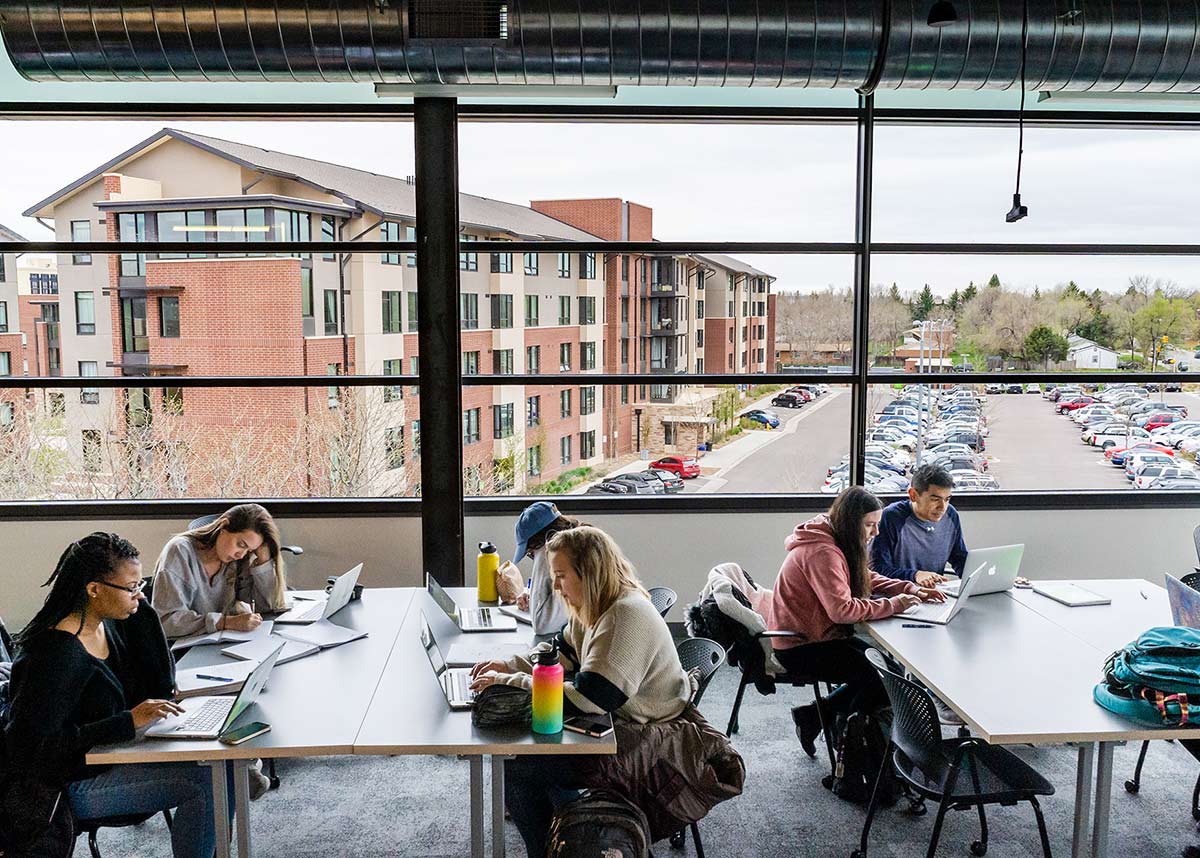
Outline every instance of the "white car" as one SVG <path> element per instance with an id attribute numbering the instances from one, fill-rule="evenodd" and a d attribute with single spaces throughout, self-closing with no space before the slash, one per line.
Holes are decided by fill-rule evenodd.
<path id="1" fill-rule="evenodd" d="M 1177 447 L 1182 440 L 1193 436 L 1196 432 L 1200 432 L 1200 421 L 1192 420 L 1185 420 L 1157 428 L 1150 433 L 1152 437 L 1167 446 Z"/>
<path id="2" fill-rule="evenodd" d="M 1117 424 L 1110 424 L 1085 434 L 1083 441 L 1103 450 L 1115 446 L 1127 446 L 1125 442 L 1127 438 L 1131 444 L 1138 440 L 1150 440 L 1150 433 L 1140 427 Z"/>
<path id="3" fill-rule="evenodd" d="M 1200 452 L 1200 434 L 1182 439 L 1177 448 L 1186 452 L 1195 454 Z"/>
<path id="4" fill-rule="evenodd" d="M 1140 469 L 1133 480 L 1134 489 L 1148 489 L 1156 479 L 1191 478 L 1195 476 L 1195 472 L 1192 468 L 1155 464 L 1149 464 Z"/>
<path id="5" fill-rule="evenodd" d="M 989 475 L 965 471 L 956 471 L 952 473 L 955 485 L 955 491 L 961 492 L 982 491 L 995 491 L 1000 489 L 999 485 L 995 478 Z"/>
<path id="6" fill-rule="evenodd" d="M 1148 452 L 1150 453 L 1138 453 L 1126 458 L 1125 471 L 1126 476 L 1131 480 L 1139 473 L 1141 469 L 1150 464 L 1156 464 L 1170 466 L 1174 464 L 1173 457 L 1160 453 Z"/>
<path id="7" fill-rule="evenodd" d="M 1100 404 L 1095 404 L 1081 408 L 1069 413 L 1070 418 L 1077 424 L 1082 425 L 1089 421 L 1094 416 L 1103 415 L 1115 419 L 1115 413 L 1111 408 L 1106 405 Z"/>

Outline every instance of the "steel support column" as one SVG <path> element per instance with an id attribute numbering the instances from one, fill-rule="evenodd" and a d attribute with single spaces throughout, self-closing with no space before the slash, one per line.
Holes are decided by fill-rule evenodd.
<path id="1" fill-rule="evenodd" d="M 857 246 L 854 270 L 853 337 L 851 424 L 850 451 L 851 483 L 862 486 L 865 476 L 865 440 L 868 416 L 867 412 L 869 360 L 869 313 L 873 155 L 874 109 L 873 94 L 859 95 L 858 102 L 856 169 L 855 242 Z"/>
<path id="2" fill-rule="evenodd" d="M 464 583 L 463 534 L 463 468 L 459 306 L 457 101 L 452 98 L 417 98 L 415 104 L 416 240 L 417 244 L 419 376 L 421 434 L 422 567 L 445 585 L 460 586 Z"/>

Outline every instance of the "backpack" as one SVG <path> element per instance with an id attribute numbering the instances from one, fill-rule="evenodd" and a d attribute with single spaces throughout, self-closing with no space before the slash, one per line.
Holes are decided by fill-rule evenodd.
<path id="1" fill-rule="evenodd" d="M 822 780 L 823 785 L 837 796 L 848 801 L 865 804 L 870 801 L 877 779 L 882 769 L 882 779 L 879 786 L 879 805 L 889 806 L 895 803 L 901 791 L 899 782 L 887 754 L 887 730 L 878 714 L 855 712 L 847 716 L 839 716 L 837 723 L 836 759 L 834 774 L 825 776 Z"/>
<path id="2" fill-rule="evenodd" d="M 1190 703 L 1200 706 L 1200 630 L 1182 627 L 1155 627 L 1146 631 L 1134 641 L 1109 656 L 1104 665 L 1104 680 L 1095 686 L 1093 696 L 1096 703 L 1110 711 L 1143 725 L 1158 727 L 1165 726 L 1186 726 L 1191 720 Z"/>
<path id="3" fill-rule="evenodd" d="M 646 816 L 640 809 L 616 792 L 603 789 L 585 790 L 578 798 L 561 806 L 556 813 L 549 829 L 547 858 L 649 858 L 649 828 Z"/>

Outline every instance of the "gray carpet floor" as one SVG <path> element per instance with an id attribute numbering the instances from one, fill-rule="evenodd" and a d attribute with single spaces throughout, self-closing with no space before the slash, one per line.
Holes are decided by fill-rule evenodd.
<path id="1" fill-rule="evenodd" d="M 281 788 L 252 805 L 252 830 L 257 858 L 306 858 L 313 856 L 420 856 L 455 858 L 468 854 L 468 763 L 451 758 L 413 757 L 337 757 L 280 762 Z M 848 856 L 858 841 L 865 810 L 835 798 L 819 784 L 828 767 L 822 755 L 812 761 L 802 753 L 792 728 L 788 707 L 808 701 L 807 693 L 788 687 L 767 698 L 748 690 L 734 744 L 745 759 L 748 774 L 744 794 L 718 807 L 699 825 L 708 856 Z M 1116 749 L 1110 856 L 1178 856 L 1183 846 L 1200 840 L 1190 813 L 1190 795 L 1198 770 L 1195 760 L 1174 743 L 1156 742 L 1150 748 L 1140 794 L 1128 795 L 1121 785 L 1132 773 L 1139 744 Z M 1059 792 L 1043 803 L 1055 856 L 1069 857 L 1077 754 L 1071 748 L 1016 748 L 1016 752 L 1047 777 Z M 883 811 L 873 828 L 871 856 L 922 856 L 927 848 L 934 813 L 916 818 L 896 809 Z M 1026 805 L 989 811 L 990 856 L 1040 856 L 1033 812 Z M 131 829 L 101 831 L 100 844 L 105 858 L 171 855 L 166 829 L 161 818 Z M 736 688 L 737 673 L 726 666 L 715 677 L 700 708 L 713 724 L 724 730 Z M 969 843 L 978 836 L 975 813 L 950 814 L 937 854 L 967 856 Z M 658 858 L 695 855 L 690 839 L 685 850 L 675 851 L 664 842 L 654 847 Z M 512 824 L 507 829 L 508 855 L 525 855 Z M 83 838 L 77 843 L 76 858 L 89 855 Z"/>

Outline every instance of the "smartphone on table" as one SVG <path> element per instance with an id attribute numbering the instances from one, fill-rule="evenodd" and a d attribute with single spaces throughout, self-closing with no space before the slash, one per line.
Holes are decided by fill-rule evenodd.
<path id="1" fill-rule="evenodd" d="M 613 725 L 609 715 L 578 715 L 566 719 L 563 724 L 565 729 L 599 738 L 605 737 L 613 732 Z"/>
<path id="2" fill-rule="evenodd" d="M 252 722 L 240 727 L 226 731 L 218 737 L 219 741 L 227 745 L 237 745 L 270 731 L 272 726 L 263 722 Z"/>

